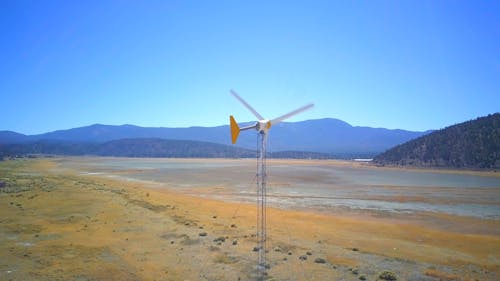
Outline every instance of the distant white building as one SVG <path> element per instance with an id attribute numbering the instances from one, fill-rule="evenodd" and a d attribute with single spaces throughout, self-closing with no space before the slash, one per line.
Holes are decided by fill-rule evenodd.
<path id="1" fill-rule="evenodd" d="M 370 162 L 374 159 L 370 158 L 365 158 L 367 159 L 363 158 L 356 158 L 358 159 L 353 159 L 353 161 L 360 162 Z"/>

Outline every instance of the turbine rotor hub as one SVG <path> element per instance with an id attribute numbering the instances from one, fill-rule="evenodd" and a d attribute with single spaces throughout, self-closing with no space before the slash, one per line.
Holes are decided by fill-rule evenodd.
<path id="1" fill-rule="evenodd" d="M 256 130 L 260 132 L 267 133 L 271 126 L 271 124 L 270 120 L 259 120 L 257 123 Z"/>

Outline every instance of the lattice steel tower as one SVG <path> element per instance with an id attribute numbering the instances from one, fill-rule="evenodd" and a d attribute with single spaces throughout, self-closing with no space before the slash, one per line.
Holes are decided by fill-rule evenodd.
<path id="1" fill-rule="evenodd" d="M 267 246 L 267 190 L 266 186 L 267 182 L 267 169 L 266 165 L 267 147 L 267 135 L 270 128 L 280 122 L 312 107 L 313 107 L 313 104 L 309 104 L 282 116 L 271 120 L 265 119 L 234 91 L 231 90 L 232 95 L 242 103 L 242 104 L 259 119 L 254 124 L 246 127 L 240 128 L 232 115 L 230 118 L 230 124 L 232 143 L 235 144 L 239 135 L 240 131 L 252 129 L 258 130 L 259 142 L 258 156 L 257 177 L 257 234 L 256 232 L 258 246 L 257 247 L 258 256 L 257 271 L 257 280 L 263 280 L 267 274 L 267 269 L 270 267 L 266 260 Z"/>

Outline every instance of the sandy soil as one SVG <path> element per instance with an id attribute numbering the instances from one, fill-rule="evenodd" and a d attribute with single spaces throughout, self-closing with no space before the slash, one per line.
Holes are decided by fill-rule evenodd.
<path id="1" fill-rule="evenodd" d="M 7 183 L 0 194 L 0 280 L 254 280 L 257 254 L 253 250 L 255 239 L 256 209 L 254 204 L 233 203 L 198 197 L 159 188 L 153 184 L 106 178 L 98 175 L 82 175 L 76 171 L 58 169 L 55 161 L 50 159 L 7 161 L 0 163 L 0 181 Z M 438 214 L 417 217 L 387 216 L 365 213 L 335 215 L 309 211 L 274 209 L 268 210 L 268 260 L 270 264 L 268 280 L 378 280 L 383 271 L 391 271 L 401 280 L 500 280 L 500 236 L 496 230 L 500 229 L 499 220 L 484 220 Z M 442 225 L 447 222 L 451 225 L 470 224 L 459 231 Z M 324 263 L 314 262 L 319 258 L 324 259 Z M 492 231 L 477 231 L 478 227 Z"/>

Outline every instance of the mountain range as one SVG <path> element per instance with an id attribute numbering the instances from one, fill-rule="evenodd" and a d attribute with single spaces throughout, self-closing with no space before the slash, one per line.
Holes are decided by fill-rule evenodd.
<path id="1" fill-rule="evenodd" d="M 431 131 L 420 132 L 367 127 L 353 126 L 339 119 L 328 118 L 295 122 L 285 122 L 278 124 L 271 129 L 268 147 L 269 152 L 280 152 L 284 151 L 291 152 L 314 152 L 332 155 L 342 158 L 347 157 L 371 157 L 392 147 L 424 135 Z M 102 144 L 107 142 L 125 139 L 161 139 L 198 141 L 226 145 L 230 145 L 230 137 L 229 126 L 176 128 L 152 127 L 141 127 L 133 125 L 108 125 L 94 124 L 94 125 L 33 135 L 26 135 L 10 131 L 0 131 L 0 144 L 23 144 L 39 142 L 53 142 L 79 144 Z M 237 146 L 244 149 L 255 150 L 256 144 L 256 134 L 246 133 L 240 136 Z"/>

